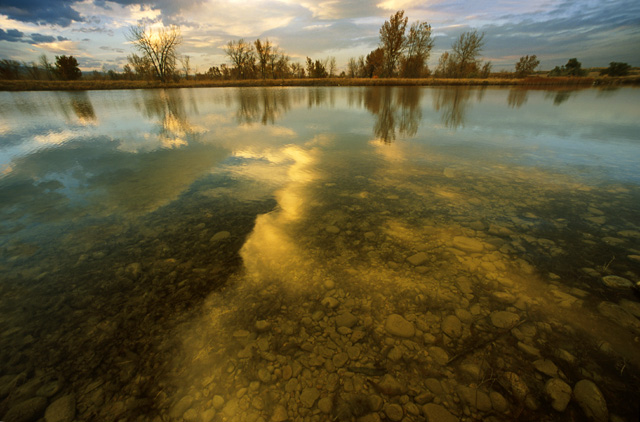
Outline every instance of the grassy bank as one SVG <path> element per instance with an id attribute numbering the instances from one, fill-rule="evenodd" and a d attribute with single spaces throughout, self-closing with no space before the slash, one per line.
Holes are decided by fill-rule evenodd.
<path id="1" fill-rule="evenodd" d="M 580 78 L 564 77 L 533 77 L 521 79 L 503 78 L 469 79 L 443 79 L 435 78 L 413 79 L 391 78 L 378 79 L 360 78 L 286 79 L 270 80 L 183 80 L 179 82 L 162 83 L 157 81 L 95 80 L 61 81 L 18 80 L 10 81 L 6 80 L 0 81 L 0 91 L 51 91 L 136 89 L 170 88 L 213 87 L 253 87 L 286 86 L 523 86 L 528 87 L 555 86 L 632 85 L 640 85 L 640 76 L 614 78 L 606 77 L 584 77 Z"/>

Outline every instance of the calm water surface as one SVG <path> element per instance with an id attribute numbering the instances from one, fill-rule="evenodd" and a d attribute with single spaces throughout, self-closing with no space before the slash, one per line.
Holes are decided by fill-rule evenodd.
<path id="1" fill-rule="evenodd" d="M 640 384 L 640 303 L 631 286 L 640 280 L 640 93 L 637 89 L 554 91 L 510 89 L 352 87 L 340 88 L 192 89 L 88 92 L 0 93 L 0 420 L 38 420 L 46 413 L 50 420 L 87 420 L 290 421 L 558 420 L 637 421 Z"/>

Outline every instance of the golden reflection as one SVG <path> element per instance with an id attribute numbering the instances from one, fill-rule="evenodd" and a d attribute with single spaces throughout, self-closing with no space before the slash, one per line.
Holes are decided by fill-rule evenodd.
<path id="1" fill-rule="evenodd" d="M 71 106 L 74 111 L 80 122 L 84 124 L 91 123 L 96 121 L 95 111 L 87 93 L 84 91 L 80 91 L 78 92 L 70 93 Z"/>

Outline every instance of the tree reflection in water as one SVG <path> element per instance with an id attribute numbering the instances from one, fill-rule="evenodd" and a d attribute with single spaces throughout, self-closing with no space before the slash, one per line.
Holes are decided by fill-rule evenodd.
<path id="1" fill-rule="evenodd" d="M 466 109 L 474 91 L 466 87 L 449 87 L 445 88 L 434 90 L 433 102 L 435 111 L 441 111 L 441 119 L 443 124 L 447 127 L 452 129 L 456 129 L 464 126 Z M 478 102 L 482 99 L 485 90 L 477 90 Z"/>
<path id="2" fill-rule="evenodd" d="M 349 97 L 348 101 L 351 106 L 363 106 L 377 118 L 374 125 L 374 133 L 376 137 L 385 143 L 390 143 L 396 139 L 396 127 L 399 134 L 406 137 L 413 137 L 417 132 L 422 115 L 420 104 L 421 94 L 421 89 L 416 87 L 390 87 L 373 87 L 364 89 Z"/>
<path id="3" fill-rule="evenodd" d="M 513 88 L 509 90 L 507 100 L 509 107 L 514 108 L 519 108 L 527 102 L 528 96 L 528 90 L 519 88 Z"/>
<path id="4" fill-rule="evenodd" d="M 285 89 L 269 88 L 264 88 L 260 89 L 238 89 L 236 92 L 237 104 L 236 119 L 239 124 L 251 124 L 260 121 L 263 125 L 274 124 L 277 119 L 291 108 L 291 96 L 289 90 Z"/>

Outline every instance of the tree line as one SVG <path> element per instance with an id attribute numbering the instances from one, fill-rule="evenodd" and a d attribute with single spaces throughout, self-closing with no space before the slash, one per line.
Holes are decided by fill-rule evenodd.
<path id="1" fill-rule="evenodd" d="M 223 49 L 230 63 L 211 66 L 205 73 L 193 72 L 189 55 L 178 55 L 178 48 L 183 41 L 180 28 L 174 25 L 157 29 L 153 29 L 143 25 L 131 27 L 125 37 L 137 51 L 129 55 L 121 73 L 113 71 L 94 72 L 90 77 L 94 79 L 144 80 L 177 81 L 181 79 L 219 79 L 224 80 L 245 79 L 331 78 L 336 77 L 361 78 L 422 78 L 432 76 L 440 78 L 486 78 L 492 73 L 491 61 L 484 62 L 479 58 L 485 45 L 484 34 L 475 30 L 462 33 L 453 43 L 450 50 L 440 56 L 437 66 L 432 73 L 427 64 L 434 43 L 431 26 L 426 22 L 415 21 L 410 26 L 403 10 L 398 10 L 380 27 L 378 47 L 366 55 L 349 58 L 345 70 L 338 74 L 335 56 L 322 59 L 307 58 L 303 63 L 293 62 L 281 48 L 267 39 L 248 42 L 243 39 L 228 42 Z M 0 60 L 0 79 L 51 79 L 74 80 L 82 77 L 77 61 L 73 56 L 56 56 L 55 66 L 49 63 L 46 55 L 41 55 L 39 63 L 22 63 L 11 60 Z M 513 76 L 521 78 L 532 74 L 540 63 L 536 55 L 525 55 L 516 63 Z M 548 76 L 585 76 L 586 72 L 576 58 L 571 58 L 566 65 L 554 68 Z M 624 76 L 629 75 L 630 67 L 627 63 L 611 62 L 609 67 L 601 71 L 601 75 Z"/>

